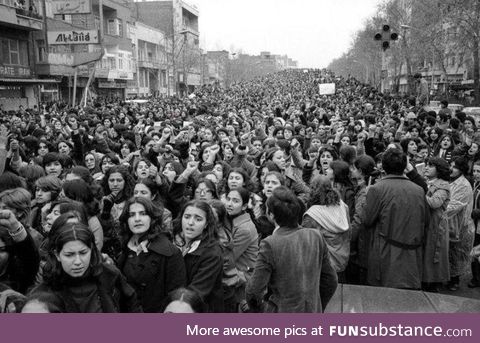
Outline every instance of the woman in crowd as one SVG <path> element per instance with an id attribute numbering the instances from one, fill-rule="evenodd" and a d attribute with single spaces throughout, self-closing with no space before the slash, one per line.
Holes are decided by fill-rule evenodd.
<path id="1" fill-rule="evenodd" d="M 166 302 L 164 313 L 201 313 L 206 312 L 206 306 L 201 297 L 195 292 L 189 289 L 185 288 L 179 288 L 169 293 Z"/>
<path id="2" fill-rule="evenodd" d="M 223 201 L 225 205 L 228 216 L 231 223 L 230 228 L 230 236 L 232 236 L 234 261 L 240 279 L 236 286 L 236 302 L 238 304 L 244 300 L 244 295 L 245 285 L 250 271 L 253 269 L 258 252 L 258 243 L 259 237 L 255 225 L 247 212 L 250 195 L 247 189 L 241 187 L 232 190 L 228 193 Z"/>
<path id="3" fill-rule="evenodd" d="M 341 199 L 340 195 L 333 187 L 328 177 L 322 176 L 318 176 L 312 182 L 312 189 L 309 207 L 304 216 L 302 226 L 308 228 L 317 228 L 322 234 L 326 241 L 330 254 L 330 262 L 337 273 L 339 282 L 345 282 L 345 270 L 348 262 L 350 251 L 350 237 L 351 237 L 348 207 Z"/>
<path id="4" fill-rule="evenodd" d="M 4 284 L 16 291 L 24 294 L 28 288 L 32 286 L 39 266 L 39 255 L 35 242 L 30 233 L 26 224 L 26 220 L 29 210 L 25 205 L 26 195 L 29 195 L 26 190 L 19 188 L 18 189 L 6 190 L 0 193 L 0 284 Z"/>
<path id="5" fill-rule="evenodd" d="M 42 218 L 45 214 L 45 209 L 49 207 L 51 202 L 55 201 L 60 193 L 62 189 L 62 182 L 58 177 L 50 175 L 51 176 L 45 176 L 38 179 L 35 184 L 36 188 L 35 194 L 35 198 L 32 202 L 31 222 L 31 226 L 35 229 L 40 232 L 42 232 L 41 222 L 42 224 Z"/>
<path id="6" fill-rule="evenodd" d="M 466 273 L 470 260 L 470 252 L 473 246 L 474 230 L 474 224 L 471 217 L 473 205 L 473 193 L 472 188 L 465 175 L 468 171 L 468 163 L 464 157 L 456 158 L 451 164 L 450 173 L 450 200 L 444 214 L 448 220 L 449 234 L 449 243 L 450 279 L 448 285 L 449 290 L 454 291 L 458 290 L 460 281 L 460 277 Z"/>
<path id="7" fill-rule="evenodd" d="M 169 241 L 168 232 L 162 231 L 162 212 L 149 200 L 142 197 L 130 198 L 126 203 L 124 210 L 120 218 L 121 224 L 122 252 L 118 262 L 118 266 L 129 282 L 135 289 L 145 312 L 161 312 L 164 300 L 168 293 L 179 287 L 184 286 L 186 282 L 185 264 L 180 250 Z"/>
<path id="8" fill-rule="evenodd" d="M 150 178 L 146 178 L 138 181 L 135 186 L 133 196 L 136 197 L 141 197 L 145 198 L 149 200 L 158 208 L 161 215 L 161 226 L 163 231 L 171 233 L 172 231 L 172 215 L 171 211 L 164 207 L 164 201 L 159 193 L 158 185 Z"/>
<path id="9" fill-rule="evenodd" d="M 370 238 L 370 231 L 365 228 L 361 219 L 362 214 L 365 206 L 366 200 L 367 187 L 373 184 L 373 174 L 375 171 L 375 162 L 373 158 L 367 155 L 361 155 L 355 161 L 352 170 L 352 181 L 356 184 L 355 195 L 355 211 L 351 225 L 350 257 L 346 271 L 346 279 L 348 283 L 365 285 L 367 280 L 368 253 Z"/>
<path id="10" fill-rule="evenodd" d="M 69 199 L 82 203 L 88 216 L 88 225 L 95 237 L 95 243 L 100 252 L 102 250 L 104 237 L 102 226 L 98 217 L 100 214 L 100 206 L 99 201 L 95 198 L 90 186 L 83 180 L 76 180 L 72 181 L 66 181 L 63 185 L 63 195 Z"/>
<path id="11" fill-rule="evenodd" d="M 222 274 L 223 268 L 223 258 L 221 249 L 217 238 L 216 219 L 211 208 L 206 202 L 194 200 L 185 204 L 181 211 L 177 220 L 174 224 L 174 242 L 181 250 L 185 262 L 187 277 L 186 287 L 198 293 L 202 300 L 206 303 L 208 312 L 222 312 L 224 307 L 223 302 Z"/>
<path id="12" fill-rule="evenodd" d="M 123 166 L 114 166 L 107 171 L 105 176 L 102 181 L 103 190 L 105 195 L 102 200 L 102 210 L 99 218 L 101 225 L 104 230 L 104 244 L 102 252 L 106 253 L 112 258 L 117 258 L 120 251 L 119 224 L 119 218 L 124 208 L 126 200 L 130 198 L 133 194 L 134 186 L 135 185 L 133 177 L 129 172 L 127 168 Z"/>
<path id="13" fill-rule="evenodd" d="M 444 213 L 447 208 L 450 198 L 450 187 L 449 183 L 450 177 L 450 166 L 446 161 L 440 158 L 428 158 L 424 174 L 428 181 L 428 191 L 426 195 L 426 200 L 430 209 L 430 218 L 429 227 L 426 233 L 424 257 L 424 267 L 422 280 L 424 290 L 429 291 L 438 292 L 439 288 L 441 284 L 450 280 L 448 256 L 448 226 L 444 216 Z"/>
<path id="14" fill-rule="evenodd" d="M 141 312 L 142 308 L 137 299 L 135 291 L 126 281 L 125 277 L 113 266 L 102 262 L 100 254 L 96 248 L 93 234 L 86 225 L 78 222 L 66 224 L 54 232 L 51 242 L 47 263 L 44 268 L 43 283 L 32 290 L 32 294 L 39 292 L 51 293 L 61 299 L 65 312 L 79 313 Z"/>

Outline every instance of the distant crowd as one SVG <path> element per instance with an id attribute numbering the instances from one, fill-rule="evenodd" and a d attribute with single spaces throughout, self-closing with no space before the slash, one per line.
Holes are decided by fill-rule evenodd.
<path id="1" fill-rule="evenodd" d="M 480 229 L 480 136 L 475 119 L 460 112 L 452 113 L 445 100 L 439 112 L 428 111 L 428 97 L 419 78 L 417 96 L 398 99 L 352 79 L 339 77 L 326 70 L 288 70 L 232 85 L 226 89 L 214 85 L 202 86 L 190 97 L 151 98 L 147 103 L 97 100 L 84 107 L 68 107 L 59 102 L 28 109 L 0 112 L 0 312 L 323 312 L 340 283 L 440 292 L 444 289 L 459 290 L 461 276 L 472 274 L 468 287 L 480 287 Z M 319 95 L 320 83 L 336 83 L 335 95 Z"/>

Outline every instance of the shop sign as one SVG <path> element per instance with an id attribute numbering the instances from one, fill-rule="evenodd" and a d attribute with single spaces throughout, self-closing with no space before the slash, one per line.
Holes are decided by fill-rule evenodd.
<path id="1" fill-rule="evenodd" d="M 0 65 L 0 76 L 17 77 L 30 77 L 31 73 L 30 68 L 26 67 L 12 66 L 8 66 Z"/>
<path id="2" fill-rule="evenodd" d="M 86 14 L 91 13 L 91 0 L 52 0 L 53 4 L 52 5 L 54 14 Z"/>
<path id="3" fill-rule="evenodd" d="M 50 45 L 78 44 L 99 44 L 98 34 L 98 30 L 73 30 L 71 31 L 52 31 L 48 32 L 48 41 Z"/>
<path id="4" fill-rule="evenodd" d="M 126 83 L 122 82 L 112 81 L 99 81 L 98 83 L 98 87 L 101 88 L 126 88 Z"/>
<path id="5" fill-rule="evenodd" d="M 74 63 L 74 55 L 70 53 L 49 53 L 48 56 L 48 63 L 50 64 L 61 65 L 72 66 Z"/>

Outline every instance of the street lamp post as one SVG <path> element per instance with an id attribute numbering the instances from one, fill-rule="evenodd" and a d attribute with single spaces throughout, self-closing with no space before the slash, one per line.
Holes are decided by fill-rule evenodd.
<path id="1" fill-rule="evenodd" d="M 382 32 L 375 34 L 374 39 L 382 42 L 382 61 L 381 74 L 382 72 L 381 79 L 382 79 L 381 86 L 381 91 L 384 92 L 386 88 L 385 81 L 387 77 L 386 56 L 386 50 L 390 48 L 390 42 L 398 40 L 398 34 L 395 32 L 391 32 L 390 25 L 386 24 L 382 26 Z"/>

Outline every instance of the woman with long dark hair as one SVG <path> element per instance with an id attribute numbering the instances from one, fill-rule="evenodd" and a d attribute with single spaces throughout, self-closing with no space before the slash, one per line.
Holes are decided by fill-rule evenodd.
<path id="1" fill-rule="evenodd" d="M 127 201 L 123 212 L 120 218 L 121 226 L 122 252 L 118 260 L 118 265 L 123 274 L 127 277 L 127 281 L 134 287 L 145 312 L 161 312 L 164 300 L 168 293 L 177 288 L 185 285 L 186 279 L 185 264 L 180 250 L 171 243 L 167 232 L 162 230 L 162 212 L 149 200 L 142 197 L 134 197 Z"/>
<path id="2" fill-rule="evenodd" d="M 96 248 L 93 234 L 86 225 L 78 223 L 67 223 L 53 232 L 43 276 L 43 282 L 33 290 L 32 294 L 39 292 L 46 292 L 55 294 L 62 302 L 65 312 L 78 313 L 86 313 L 141 312 L 141 307 L 138 302 L 135 290 L 126 282 L 125 278 L 115 266 L 102 263 L 100 253 Z"/>
<path id="3" fill-rule="evenodd" d="M 187 275 L 186 287 L 198 293 L 204 302 L 207 304 L 208 312 L 223 312 L 224 308 L 223 299 L 222 273 L 223 271 L 223 258 L 217 235 L 217 227 L 216 218 L 211 207 L 206 202 L 194 200 L 185 204 L 174 224 L 174 242 L 176 246 L 180 248 L 184 257 Z"/>

